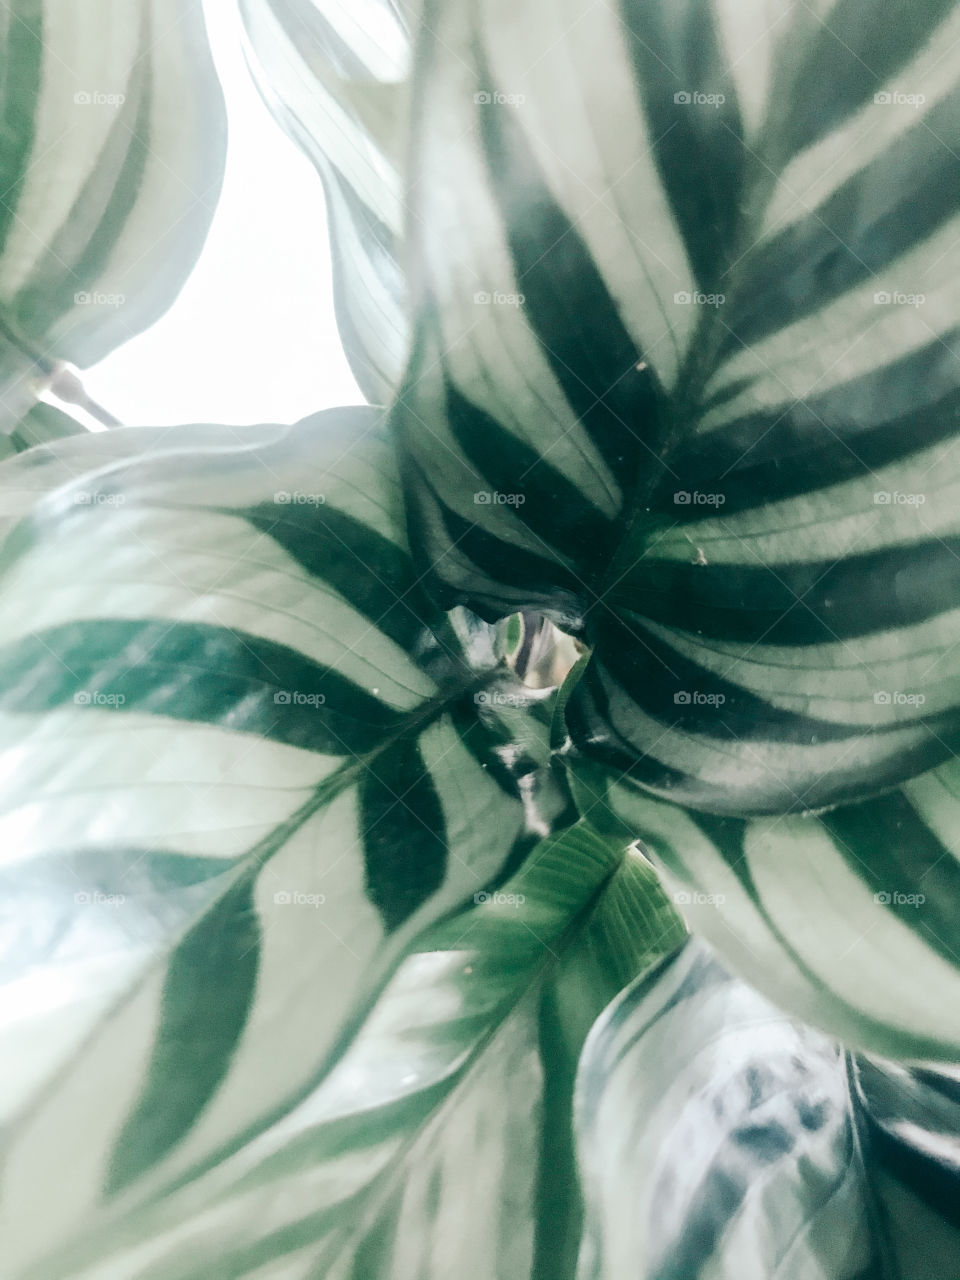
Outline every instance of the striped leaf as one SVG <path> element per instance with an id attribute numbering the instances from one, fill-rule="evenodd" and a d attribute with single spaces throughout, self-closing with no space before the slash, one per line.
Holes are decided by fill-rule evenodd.
<path id="1" fill-rule="evenodd" d="M 952 1232 L 943 1214 L 907 1217 L 928 1193 L 930 1168 L 941 1160 L 953 1194 L 946 1213 L 956 1221 L 956 1098 L 906 1071 L 851 1059 L 816 1032 L 792 1022 L 745 984 L 730 978 L 701 944 L 689 944 L 682 953 L 624 992 L 594 1029 L 584 1052 L 577 1084 L 577 1119 L 587 1211 L 579 1274 L 585 1280 L 858 1280 L 945 1280 L 956 1275 L 958 1253 L 939 1249 Z M 895 1179 L 885 1172 L 884 1129 L 899 1145 Z M 927 1234 L 936 1220 L 941 1238 Z"/>
<path id="2" fill-rule="evenodd" d="M 143 455 L 200 448 L 222 448 L 241 444 L 266 444 L 283 436 L 285 428 L 273 425 L 237 428 L 228 436 L 223 427 L 214 425 L 190 425 L 157 428 L 141 427 L 93 433 L 83 430 L 76 436 L 41 443 L 4 462 L 0 475 L 0 535 L 5 535 L 49 493 L 98 469 L 125 462 L 134 462 Z M 21 422 L 17 435 L 25 430 Z"/>
<path id="3" fill-rule="evenodd" d="M 10 0 L 0 16 L 0 314 L 0 429 L 9 433 L 35 400 L 37 384 L 50 377 L 61 359 L 85 368 L 155 322 L 175 299 L 202 246 L 219 192 L 225 148 L 225 124 L 221 94 L 206 45 L 201 0 L 68 0 Z"/>
<path id="4" fill-rule="evenodd" d="M 406 290 L 399 247 L 403 229 L 402 169 L 406 148 L 410 61 L 409 14 L 391 0 L 239 0 L 249 44 L 250 67 L 267 104 L 289 135 L 315 164 L 323 182 L 333 257 L 335 305 L 341 338 L 357 382 L 370 402 L 388 404 L 399 382 L 407 347 Z"/>
<path id="5" fill-rule="evenodd" d="M 86 434 L 86 429 L 74 418 L 52 405 L 38 400 L 25 414 L 9 435 L 0 437 L 0 459 L 9 458 L 20 452 L 66 437 Z"/>
<path id="6" fill-rule="evenodd" d="M 957 1280 L 960 1275 L 960 1074 L 955 1066 L 948 1071 L 910 1070 L 897 1064 L 859 1057 L 852 1062 L 852 1081 L 864 1143 L 871 1156 L 872 1180 L 904 1280 Z"/>
<path id="7" fill-rule="evenodd" d="M 330 1075 L 217 1165 L 145 1203 L 117 1202 L 66 1245 L 45 1256 L 23 1275 L 79 1280 L 136 1274 L 139 1280 L 205 1280 L 209 1277 L 423 1280 L 467 1275 L 472 1280 L 545 1280 L 560 1275 L 554 1255 L 557 1237 L 566 1228 L 579 1235 L 579 1214 L 574 1187 L 557 1187 L 558 1149 L 554 1113 L 588 1026 L 608 992 L 644 969 L 680 941 L 674 916 L 651 872 L 633 857 L 621 864 L 621 846 L 578 826 L 540 843 L 522 869 L 472 910 L 429 928 L 414 944 Z M 571 984 L 574 973 L 594 979 L 588 986 Z"/>
<path id="8" fill-rule="evenodd" d="M 53 489 L 8 535 L 0 565 L 0 718 L 4 803 L 0 816 L 2 1100 L 7 1137 L 1 1224 L 10 1269 L 130 1195 L 139 1198 L 216 1162 L 302 1102 L 335 1061 L 349 1032 L 411 938 L 430 921 L 499 884 L 561 813 L 563 800 L 539 770 L 547 751 L 548 693 L 524 690 L 496 658 L 490 627 L 460 613 L 440 615 L 424 596 L 404 541 L 396 463 L 376 412 L 359 408 L 318 415 L 292 428 L 205 428 L 193 448 L 182 447 L 192 428 L 151 434 L 151 454 L 124 457 L 134 430 L 84 438 L 96 463 L 108 448 L 120 459 Z M 80 439 L 23 455 L 0 471 L 22 486 L 34 461 L 37 485 L 81 461 Z"/>
<path id="9" fill-rule="evenodd" d="M 603 5 L 526 0 L 430 1 L 423 16 L 415 122 L 411 251 L 418 282 L 414 349 L 395 413 L 404 442 L 417 538 L 440 595 L 494 616 L 521 607 L 540 608 L 587 638 L 595 656 L 567 707 L 573 741 L 658 795 L 717 814 L 777 814 L 858 799 L 946 761 L 960 744 L 960 650 L 955 643 L 958 601 L 957 296 L 960 97 L 956 88 L 960 10 L 946 0 L 883 4 L 876 0 L 645 0 Z"/>
<path id="10" fill-rule="evenodd" d="M 900 1059 L 960 1060 L 960 949 L 957 926 L 960 903 L 960 762 L 954 760 L 880 797 L 836 808 L 824 814 L 745 819 L 691 812 L 654 798 L 626 777 L 614 784 L 599 766 L 580 764 L 572 772 L 577 805 L 600 830 L 642 840 L 643 847 L 666 875 L 673 898 L 694 932 L 710 941 L 730 968 L 783 1008 L 854 1046 Z"/>

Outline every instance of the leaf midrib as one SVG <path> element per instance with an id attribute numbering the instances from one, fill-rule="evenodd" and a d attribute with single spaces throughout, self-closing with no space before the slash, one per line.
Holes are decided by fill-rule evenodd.
<path id="1" fill-rule="evenodd" d="M 224 871 L 222 892 L 211 899 L 169 939 L 169 944 L 138 969 L 132 983 L 106 1007 L 66 1061 L 50 1075 L 38 1082 L 38 1087 L 10 1120 L 10 1130 L 22 1126 L 57 1088 L 61 1080 L 73 1069 L 74 1061 L 85 1053 L 102 1031 L 140 990 L 146 978 L 159 965 L 165 965 L 180 944 L 229 893 L 235 890 L 244 878 L 255 879 L 266 863 L 288 843 L 289 839 L 319 811 L 345 791 L 379 758 L 407 736 L 418 736 L 432 723 L 439 719 L 454 702 L 472 691 L 478 691 L 492 682 L 498 672 L 494 669 L 452 691 L 448 690 L 422 704 L 403 727 L 391 735 L 376 749 L 341 765 L 334 773 L 324 778 L 301 805 L 285 820 L 236 858 L 233 873 Z M 334 1043 L 321 1073 L 328 1072 L 344 1048 L 339 1037 Z"/>

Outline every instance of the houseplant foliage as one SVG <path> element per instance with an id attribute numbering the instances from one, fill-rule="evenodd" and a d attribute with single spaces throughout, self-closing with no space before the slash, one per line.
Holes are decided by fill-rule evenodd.
<path id="1" fill-rule="evenodd" d="M 4 72 L 0 156 L 4 190 L 0 218 L 0 386 L 3 435 L 12 434 L 65 361 L 84 369 L 155 322 L 176 297 L 201 248 L 219 194 L 225 147 L 225 122 L 221 92 L 207 48 L 199 0 L 130 0 L 94 0 L 79 7 L 66 0 L 11 0 L 0 26 Z M 52 433 L 39 422 L 25 430 L 23 444 L 36 443 Z"/>
<path id="2" fill-rule="evenodd" d="M 240 7 L 249 45 L 250 65 L 264 98 L 293 139 L 304 148 L 323 180 L 330 231 L 337 319 L 344 348 L 360 388 L 373 403 L 388 403 L 402 372 L 407 344 L 406 289 L 400 258 L 404 216 L 404 166 L 410 101 L 411 15 L 387 0 L 317 5 L 310 0 L 241 0 Z"/>
<path id="3" fill-rule="evenodd" d="M 91 436 L 22 427 L 31 397 L 5 400 L 23 452 L 0 466 L 0 730 L 4 779 L 0 1095 L 6 1137 L 0 1203 L 6 1269 L 19 1280 L 376 1277 L 929 1280 L 960 1278 L 960 1128 L 954 523 L 955 290 L 959 15 L 951 4 L 705 2 L 622 4 L 241 0 L 252 66 L 268 103 L 321 170 L 330 210 L 343 340 L 373 406 L 327 411 L 292 426 L 123 428 Z M 94 217 L 129 162 L 93 138 L 38 224 L 40 245 L 74 244 L 100 272 L 126 262 L 140 328 L 171 300 L 203 236 L 211 200 L 189 208 L 132 181 L 125 220 Z M 218 181 L 222 126 L 197 4 L 161 34 L 154 6 L 104 4 L 95 68 L 104 86 L 143 78 L 138 120 L 174 97 L 203 127 L 165 132 L 144 158 Z M 79 303 L 57 311 L 64 279 L 40 269 L 27 287 L 13 241 L 0 243 L 0 285 L 14 381 L 48 354 L 83 365 L 127 335 Z M 38 57 L 16 63 L 41 106 L 73 10 L 53 2 L 16 15 Z M 29 190 L 21 143 L 0 155 L 9 188 Z"/>
<path id="4" fill-rule="evenodd" d="M 603 8 L 592 21 L 532 3 L 512 22 L 505 6 L 445 5 L 426 10 L 415 131 L 411 242 L 419 279 L 413 354 L 393 415 L 406 452 L 412 527 L 446 601 L 467 601 L 490 617 L 532 600 L 586 639 L 593 653 L 565 704 L 572 745 L 632 799 L 628 824 L 691 890 L 713 900 L 697 921 L 736 969 L 801 1016 L 880 1052 L 910 1053 L 909 1040 L 886 1031 L 932 996 L 915 1053 L 957 1057 L 957 909 L 955 565 L 956 363 L 953 259 L 956 237 L 955 66 L 939 52 L 960 21 L 954 5 L 921 4 L 875 26 L 872 5 L 784 6 L 691 3 Z M 894 973 L 912 984 L 891 1008 Z M 457 181 L 439 180 L 455 155 Z"/>

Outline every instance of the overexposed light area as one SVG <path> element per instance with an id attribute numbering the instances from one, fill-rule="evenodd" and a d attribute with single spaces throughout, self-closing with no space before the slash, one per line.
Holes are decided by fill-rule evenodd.
<path id="1" fill-rule="evenodd" d="M 321 183 L 314 169 L 271 118 L 244 64 L 238 9 L 219 0 L 205 0 L 210 37 L 227 104 L 230 134 L 224 188 L 203 254 L 172 309 L 152 328 L 124 345 L 82 376 L 87 392 L 126 425 L 166 425 L 195 422 L 291 422 L 319 409 L 363 402 L 340 344 L 334 316 L 331 264 Z"/>

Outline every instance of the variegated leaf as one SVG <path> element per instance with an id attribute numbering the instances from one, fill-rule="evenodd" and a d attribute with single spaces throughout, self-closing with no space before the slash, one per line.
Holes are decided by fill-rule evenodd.
<path id="1" fill-rule="evenodd" d="M 597 1025 L 584 1050 L 577 1085 L 577 1127 L 587 1211 L 579 1274 L 582 1280 L 839 1280 L 950 1280 L 957 1275 L 957 1108 L 955 1079 L 850 1057 L 818 1033 L 791 1021 L 744 983 L 731 979 L 702 944 L 693 943 L 624 992 Z"/>
<path id="2" fill-rule="evenodd" d="M 385 0 L 240 0 L 254 73 L 264 98 L 280 123 L 316 165 L 324 184 L 332 249 L 336 311 L 343 344 L 358 384 L 372 403 L 388 403 L 400 379 L 407 346 L 406 293 L 400 245 L 403 228 L 403 170 L 407 141 L 410 39 L 402 6 Z"/>
<path id="3" fill-rule="evenodd" d="M 567 708 L 574 742 L 658 795 L 712 812 L 740 815 L 803 811 L 862 797 L 947 760 L 960 743 L 956 430 L 960 145 L 957 47 L 960 11 L 946 0 L 883 4 L 876 0 L 658 0 L 597 4 L 535 0 L 433 1 L 423 10 L 413 152 L 411 250 L 417 273 L 416 344 L 394 415 L 405 442 L 415 533 L 440 595 L 495 616 L 517 608 L 541 608 L 587 638 L 595 654 Z"/>
<path id="4" fill-rule="evenodd" d="M 412 936 L 430 920 L 497 886 L 562 811 L 563 800 L 540 774 L 547 738 L 546 691 L 525 690 L 496 658 L 490 628 L 463 614 L 440 615 L 424 596 L 405 546 L 396 465 L 376 412 L 357 408 L 318 415 L 292 428 L 207 428 L 186 448 L 189 427 L 144 438 L 137 429 L 84 438 L 96 462 L 110 449 L 121 459 L 52 490 L 8 535 L 0 568 L 0 729 L 5 797 L 0 822 L 4 979 L 0 989 L 2 1100 L 7 1134 L 1 1216 L 6 1265 L 15 1269 L 126 1195 L 140 1196 L 215 1161 L 306 1098 L 338 1055 L 341 1041 Z M 81 462 L 80 439 L 8 463 L 18 486 L 35 460 L 37 483 Z M 134 434 L 147 456 L 123 457 Z"/>
<path id="5" fill-rule="evenodd" d="M 5 459 L 25 450 L 66 437 L 86 434 L 86 429 L 73 417 L 52 405 L 39 400 L 34 406 L 27 411 L 9 435 L 0 437 L 0 458 Z"/>
<path id="6" fill-rule="evenodd" d="M 900 1274 L 906 1280 L 960 1280 L 960 1073 L 955 1066 L 947 1070 L 909 1069 L 899 1064 L 860 1057 L 851 1062 L 852 1087 L 865 1146 L 870 1156 L 872 1179 L 881 1210 L 880 1221 L 895 1250 Z"/>
<path id="7" fill-rule="evenodd" d="M 960 762 L 952 761 L 885 795 L 821 814 L 744 819 L 698 813 L 655 799 L 625 776 L 614 782 L 601 768 L 581 762 L 572 767 L 572 779 L 578 806 L 599 829 L 637 839 L 667 876 L 674 900 L 694 932 L 710 941 L 731 968 L 783 1008 L 853 1045 L 895 1058 L 955 1061 L 960 1057 L 960 941 L 957 924 L 960 895 Z"/>
<path id="8" fill-rule="evenodd" d="M 68 0 L 11 0 L 0 14 L 0 181 L 0 427 L 9 433 L 34 402 L 38 386 L 53 375 L 60 360 L 86 367 L 155 322 L 174 300 L 202 247 L 219 193 L 225 150 L 225 123 L 222 98 L 206 44 L 201 0 L 86 0 L 82 7 Z"/>
<path id="9" fill-rule="evenodd" d="M 117 1200 L 78 1225 L 76 1237 L 46 1254 L 23 1276 L 88 1280 L 137 1275 L 138 1280 L 206 1280 L 211 1277 L 421 1280 L 467 1275 L 473 1280 L 541 1280 L 560 1273 L 556 1250 L 564 1232 L 578 1239 L 580 1214 L 566 1100 L 582 1038 L 607 995 L 681 942 L 683 933 L 648 867 L 632 857 L 621 863 L 622 844 L 601 839 L 581 825 L 540 843 L 517 874 L 469 910 L 427 930 L 415 943 L 330 1074 L 224 1153 L 223 1160 L 145 1200 Z M 168 1069 L 196 1070 L 185 1045 L 173 1044 Z"/>

